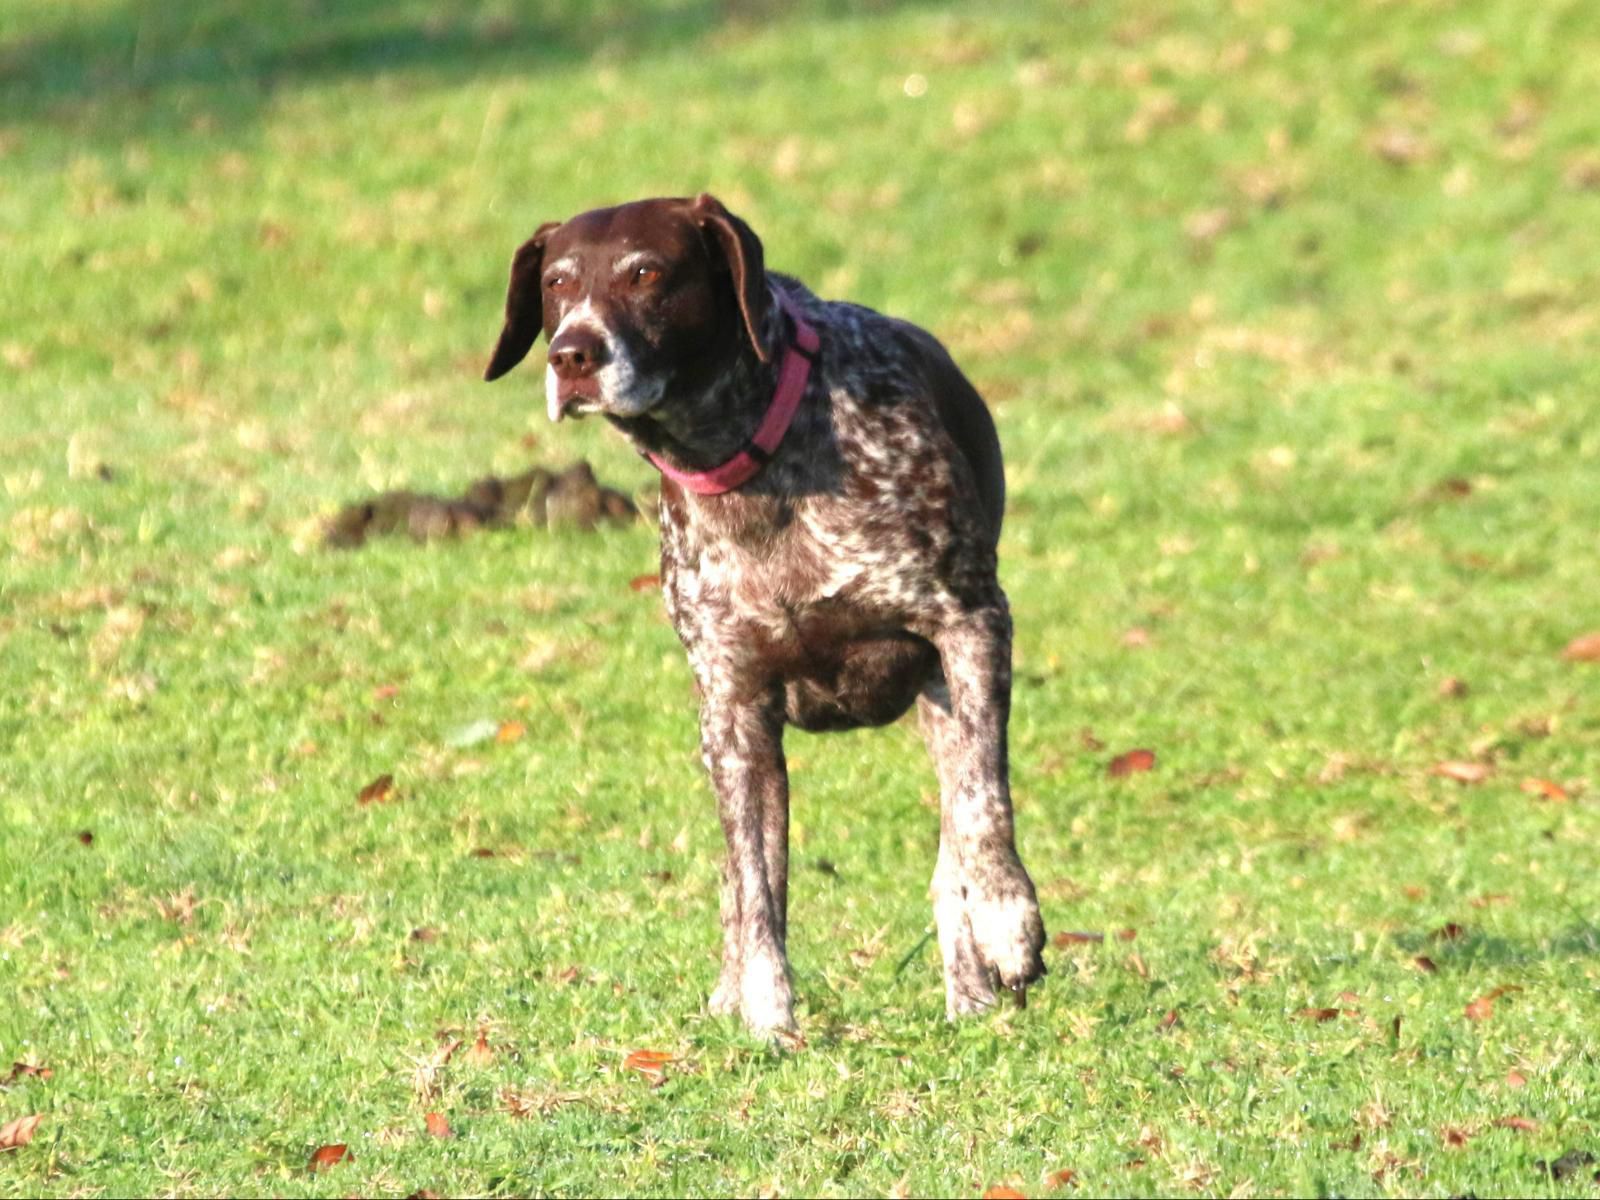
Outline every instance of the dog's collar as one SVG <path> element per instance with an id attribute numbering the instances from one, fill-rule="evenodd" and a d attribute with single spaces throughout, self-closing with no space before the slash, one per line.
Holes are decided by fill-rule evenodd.
<path id="1" fill-rule="evenodd" d="M 802 317 L 790 299 L 781 291 L 775 291 L 780 306 L 793 324 L 794 332 L 785 352 L 774 397 L 755 432 L 743 448 L 719 465 L 704 471 L 686 471 L 675 468 L 654 452 L 645 456 L 664 475 L 691 491 L 701 495 L 716 495 L 735 489 L 756 475 L 772 457 L 788 430 L 805 389 L 820 343 L 818 333 Z"/>

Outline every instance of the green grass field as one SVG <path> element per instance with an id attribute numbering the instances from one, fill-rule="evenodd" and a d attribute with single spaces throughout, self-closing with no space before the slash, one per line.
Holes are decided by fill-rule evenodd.
<path id="1" fill-rule="evenodd" d="M 1600 626 L 1600 9 L 1587 0 L 1404 3 L 727 0 L 286 0 L 10 0 L 0 16 L 0 1124 L 40 1115 L 31 1143 L 0 1154 L 4 1195 L 829 1194 L 1590 1195 L 1600 1153 L 1600 667 L 1562 649 Z M 653 531 L 511 532 L 334 554 L 316 546 L 317 522 L 344 500 L 383 487 L 457 490 L 477 474 L 588 457 L 606 481 L 643 495 L 651 473 L 602 425 L 547 426 L 536 372 L 482 386 L 511 250 L 538 222 L 626 198 L 709 189 L 754 224 L 775 268 L 936 330 L 992 402 L 1013 488 L 1001 566 L 1018 625 L 1012 762 L 1021 842 L 1051 930 L 1106 934 L 1054 946 L 1029 1008 L 947 1026 L 926 894 L 937 834 L 933 776 L 913 727 L 789 742 L 795 806 L 792 939 L 805 1048 L 777 1051 L 703 1011 L 717 967 L 718 823 L 698 766 L 691 677 L 655 593 L 628 587 L 656 563 Z M 1113 756 L 1153 749 L 1154 771 L 1113 778 Z M 662 1078 L 627 1067 L 635 1050 L 671 1055 Z M 484 719 L 524 735 L 457 745 Z M 312 1152 L 338 1143 L 351 1157 L 313 1173 Z M 395 778 L 382 804 L 356 798 L 381 773 Z"/>

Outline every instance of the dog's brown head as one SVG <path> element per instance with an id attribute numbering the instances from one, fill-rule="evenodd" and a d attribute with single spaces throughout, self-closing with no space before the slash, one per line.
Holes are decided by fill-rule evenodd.
<path id="1" fill-rule="evenodd" d="M 769 356 L 761 335 L 769 303 L 761 243 L 749 227 L 710 196 L 652 199 L 584 213 L 563 223 L 543 224 L 513 258 L 503 328 L 484 377 L 494 381 L 524 360 L 542 329 L 548 339 L 546 390 L 550 419 L 593 411 L 624 419 L 641 416 L 661 403 L 672 389 L 701 387 L 734 356 L 752 353 L 765 362 Z"/>

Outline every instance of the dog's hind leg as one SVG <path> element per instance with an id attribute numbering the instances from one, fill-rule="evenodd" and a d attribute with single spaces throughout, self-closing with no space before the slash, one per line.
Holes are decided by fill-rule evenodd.
<path id="1" fill-rule="evenodd" d="M 946 685 L 924 693 L 922 713 L 941 779 L 941 863 L 935 875 L 936 917 L 946 958 L 948 1007 L 957 1012 L 983 1007 L 984 989 L 970 987 L 971 971 L 963 975 L 965 956 L 974 949 L 984 969 L 1023 999 L 1027 985 L 1043 975 L 1044 930 L 1033 884 L 1016 851 L 1008 775 L 1007 737 L 1011 676 L 1011 623 L 1002 598 L 998 604 L 962 613 L 936 636 Z M 954 918 L 958 906 L 965 925 Z"/>
<path id="2" fill-rule="evenodd" d="M 783 707 L 781 691 L 754 704 L 719 688 L 704 688 L 702 694 L 702 754 L 715 789 L 727 847 L 722 897 L 724 942 L 722 973 L 710 1003 L 713 1011 L 732 1012 L 736 1007 L 749 1027 L 761 1033 L 794 1029 L 793 998 L 785 949 L 787 873 L 787 780 L 782 748 Z"/>

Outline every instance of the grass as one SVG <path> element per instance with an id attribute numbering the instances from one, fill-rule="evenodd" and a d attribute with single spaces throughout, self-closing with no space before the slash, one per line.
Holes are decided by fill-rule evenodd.
<path id="1" fill-rule="evenodd" d="M 1593 1194 L 1592 1167 L 1556 1181 L 1539 1164 L 1600 1145 L 1600 668 L 1560 653 L 1600 621 L 1600 119 L 1600 14 L 1585 2 L 1021 4 L 847 3 L 299 0 L 268 24 L 243 1 L 74 0 L 0 11 L 0 999 L 0 1057 L 51 1069 L 0 1089 L 0 1122 L 42 1113 L 33 1143 L 0 1157 L 4 1194 L 969 1194 L 1005 1184 L 1030 1194 Z M 399 485 L 454 490 L 479 473 L 589 456 L 607 482 L 645 490 L 649 472 L 601 427 L 546 427 L 533 378 L 481 387 L 510 249 L 539 221 L 624 197 L 710 188 L 754 223 L 776 267 L 939 331 L 994 405 L 1013 493 L 1001 562 L 1019 625 L 1013 755 L 1021 837 L 1052 930 L 1109 934 L 1054 948 L 1029 1009 L 948 1027 L 924 894 L 936 838 L 932 775 L 910 725 L 822 741 L 795 734 L 794 936 L 806 1049 L 781 1053 L 702 1013 L 716 971 L 718 830 L 697 764 L 690 676 L 655 595 L 627 585 L 654 565 L 653 532 L 513 533 L 337 554 L 315 548 L 316 520 L 357 493 Z M 518 723 L 524 737 L 455 747 L 455 733 L 478 719 Z M 638 1048 L 674 1055 L 662 1082 L 625 1068 Z M 1111 778 L 1113 754 L 1153 748 L 1153 772 Z M 1472 786 L 1433 773 L 1449 760 L 1493 768 Z M 311 1174 L 312 1151 L 342 1142 L 354 1159 Z M 360 806 L 357 791 L 387 772 L 388 802 Z M 1566 803 L 1522 790 L 1525 779 L 1558 783 Z"/>

